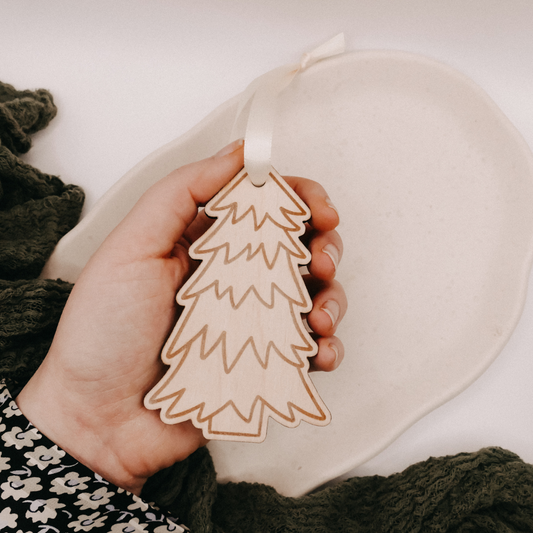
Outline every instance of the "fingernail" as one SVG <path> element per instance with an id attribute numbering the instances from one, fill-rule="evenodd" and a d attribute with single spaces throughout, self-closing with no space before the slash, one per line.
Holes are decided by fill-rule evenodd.
<path id="1" fill-rule="evenodd" d="M 334 204 L 333 204 L 331 200 L 328 195 L 328 197 L 326 197 L 326 204 L 331 208 L 338 213 L 338 211 Z"/>
<path id="2" fill-rule="evenodd" d="M 329 315 L 333 327 L 336 323 L 339 317 L 340 311 L 340 306 L 336 301 L 332 300 L 327 300 L 321 309 Z"/>
<path id="3" fill-rule="evenodd" d="M 223 148 L 218 152 L 214 156 L 218 158 L 226 156 L 234 152 L 243 146 L 244 142 L 244 139 L 240 139 L 236 140 L 231 143 Z"/>
<path id="4" fill-rule="evenodd" d="M 339 351 L 336 345 L 330 342 L 329 347 L 335 354 L 334 364 L 334 368 L 336 368 L 339 363 Z"/>
<path id="5" fill-rule="evenodd" d="M 339 262 L 339 252 L 337 248 L 337 247 L 330 243 L 330 244 L 325 245 L 322 251 L 329 256 L 333 263 L 335 268 L 335 270 L 337 270 Z"/>

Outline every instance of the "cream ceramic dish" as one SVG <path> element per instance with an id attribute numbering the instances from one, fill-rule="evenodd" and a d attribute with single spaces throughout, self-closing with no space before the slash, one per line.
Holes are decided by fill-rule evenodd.
<path id="1" fill-rule="evenodd" d="M 333 422 L 324 429 L 305 424 L 291 430 L 270 422 L 267 440 L 263 444 L 210 443 L 220 480 L 242 480 L 269 483 L 286 495 L 300 495 L 358 466 L 381 451 L 418 419 L 464 390 L 489 366 L 508 340 L 522 312 L 533 248 L 533 162 L 529 148 L 504 115 L 478 86 L 451 68 L 419 56 L 395 52 L 356 52 L 318 63 L 302 73 L 282 95 L 274 136 L 273 163 L 281 174 L 303 175 L 323 183 L 340 213 L 345 252 L 337 277 L 347 290 L 350 308 L 338 332 L 346 347 L 346 359 L 338 372 L 311 376 L 332 414 Z M 42 275 L 75 281 L 84 264 L 110 230 L 122 219 L 145 189 L 178 166 L 211 155 L 228 142 L 239 100 L 238 96 L 218 108 L 193 130 L 147 157 L 121 179 L 73 231 L 62 239 Z"/>

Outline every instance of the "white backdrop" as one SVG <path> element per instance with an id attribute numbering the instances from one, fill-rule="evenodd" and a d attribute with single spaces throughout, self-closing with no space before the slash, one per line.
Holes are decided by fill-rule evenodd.
<path id="1" fill-rule="evenodd" d="M 91 208 L 102 194 L 143 157 L 189 130 L 216 107 L 244 89 L 251 80 L 276 66 L 298 60 L 301 54 L 343 30 L 349 49 L 392 49 L 414 52 L 442 61 L 469 76 L 489 94 L 533 147 L 533 35 L 531 31 L 533 3 L 528 0 L 358 0 L 201 0 L 196 2 L 152 0 L 105 1 L 31 0 L 0 0 L 0 79 L 21 89 L 45 87 L 52 92 L 60 113 L 47 129 L 35 137 L 34 147 L 25 159 L 45 172 L 59 175 L 64 181 L 81 185 L 87 193 L 86 210 Z M 477 450 L 484 446 L 503 446 L 533 463 L 533 386 L 533 295 L 530 289 L 524 313 L 515 333 L 495 363 L 465 392 L 420 420 L 378 456 L 349 473 L 359 475 L 392 473 L 430 456 Z"/>

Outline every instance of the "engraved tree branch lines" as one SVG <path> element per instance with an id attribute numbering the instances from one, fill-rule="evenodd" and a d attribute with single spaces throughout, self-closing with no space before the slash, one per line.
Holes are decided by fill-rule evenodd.
<path id="1" fill-rule="evenodd" d="M 243 170 L 206 205 L 206 214 L 217 219 L 207 232 L 190 247 L 190 256 L 203 262 L 178 293 L 177 300 L 184 309 L 162 352 L 162 360 L 171 368 L 146 397 L 145 404 L 148 409 L 161 409 L 161 420 L 170 424 L 191 420 L 195 426 L 202 429 L 206 438 L 258 442 L 265 439 L 268 416 L 289 427 L 295 427 L 303 420 L 316 425 L 326 425 L 330 420 L 330 414 L 317 393 L 308 375 L 309 358 L 317 353 L 317 346 L 304 327 L 301 314 L 311 311 L 312 304 L 298 267 L 309 262 L 310 254 L 298 238 L 305 230 L 304 222 L 310 218 L 309 209 L 279 175 L 273 170 L 263 187 L 254 187 Z"/>

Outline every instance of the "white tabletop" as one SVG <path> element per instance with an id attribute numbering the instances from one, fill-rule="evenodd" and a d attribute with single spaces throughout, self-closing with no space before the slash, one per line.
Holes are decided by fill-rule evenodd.
<path id="1" fill-rule="evenodd" d="M 465 1 L 409 0 L 290 0 L 248 0 L 183 2 L 179 0 L 77 1 L 0 0 L 0 79 L 22 89 L 44 87 L 52 92 L 60 113 L 46 130 L 36 135 L 33 149 L 24 159 L 47 173 L 59 175 L 65 182 L 80 184 L 87 192 L 86 210 L 90 209 L 105 191 L 142 158 L 189 130 L 216 107 L 243 90 L 257 76 L 277 66 L 298 60 L 301 54 L 342 31 L 346 34 L 348 49 L 393 49 L 418 53 L 443 62 L 466 74 L 487 92 L 533 147 L 533 37 L 531 30 L 533 3 L 526 0 L 475 0 Z M 418 422 L 381 453 L 349 474 L 390 474 L 426 457 L 477 450 L 486 446 L 503 446 L 533 463 L 533 425 L 530 417 L 533 406 L 533 327 L 533 293 L 531 288 L 521 321 L 504 350 L 487 371 L 465 391 Z"/>

